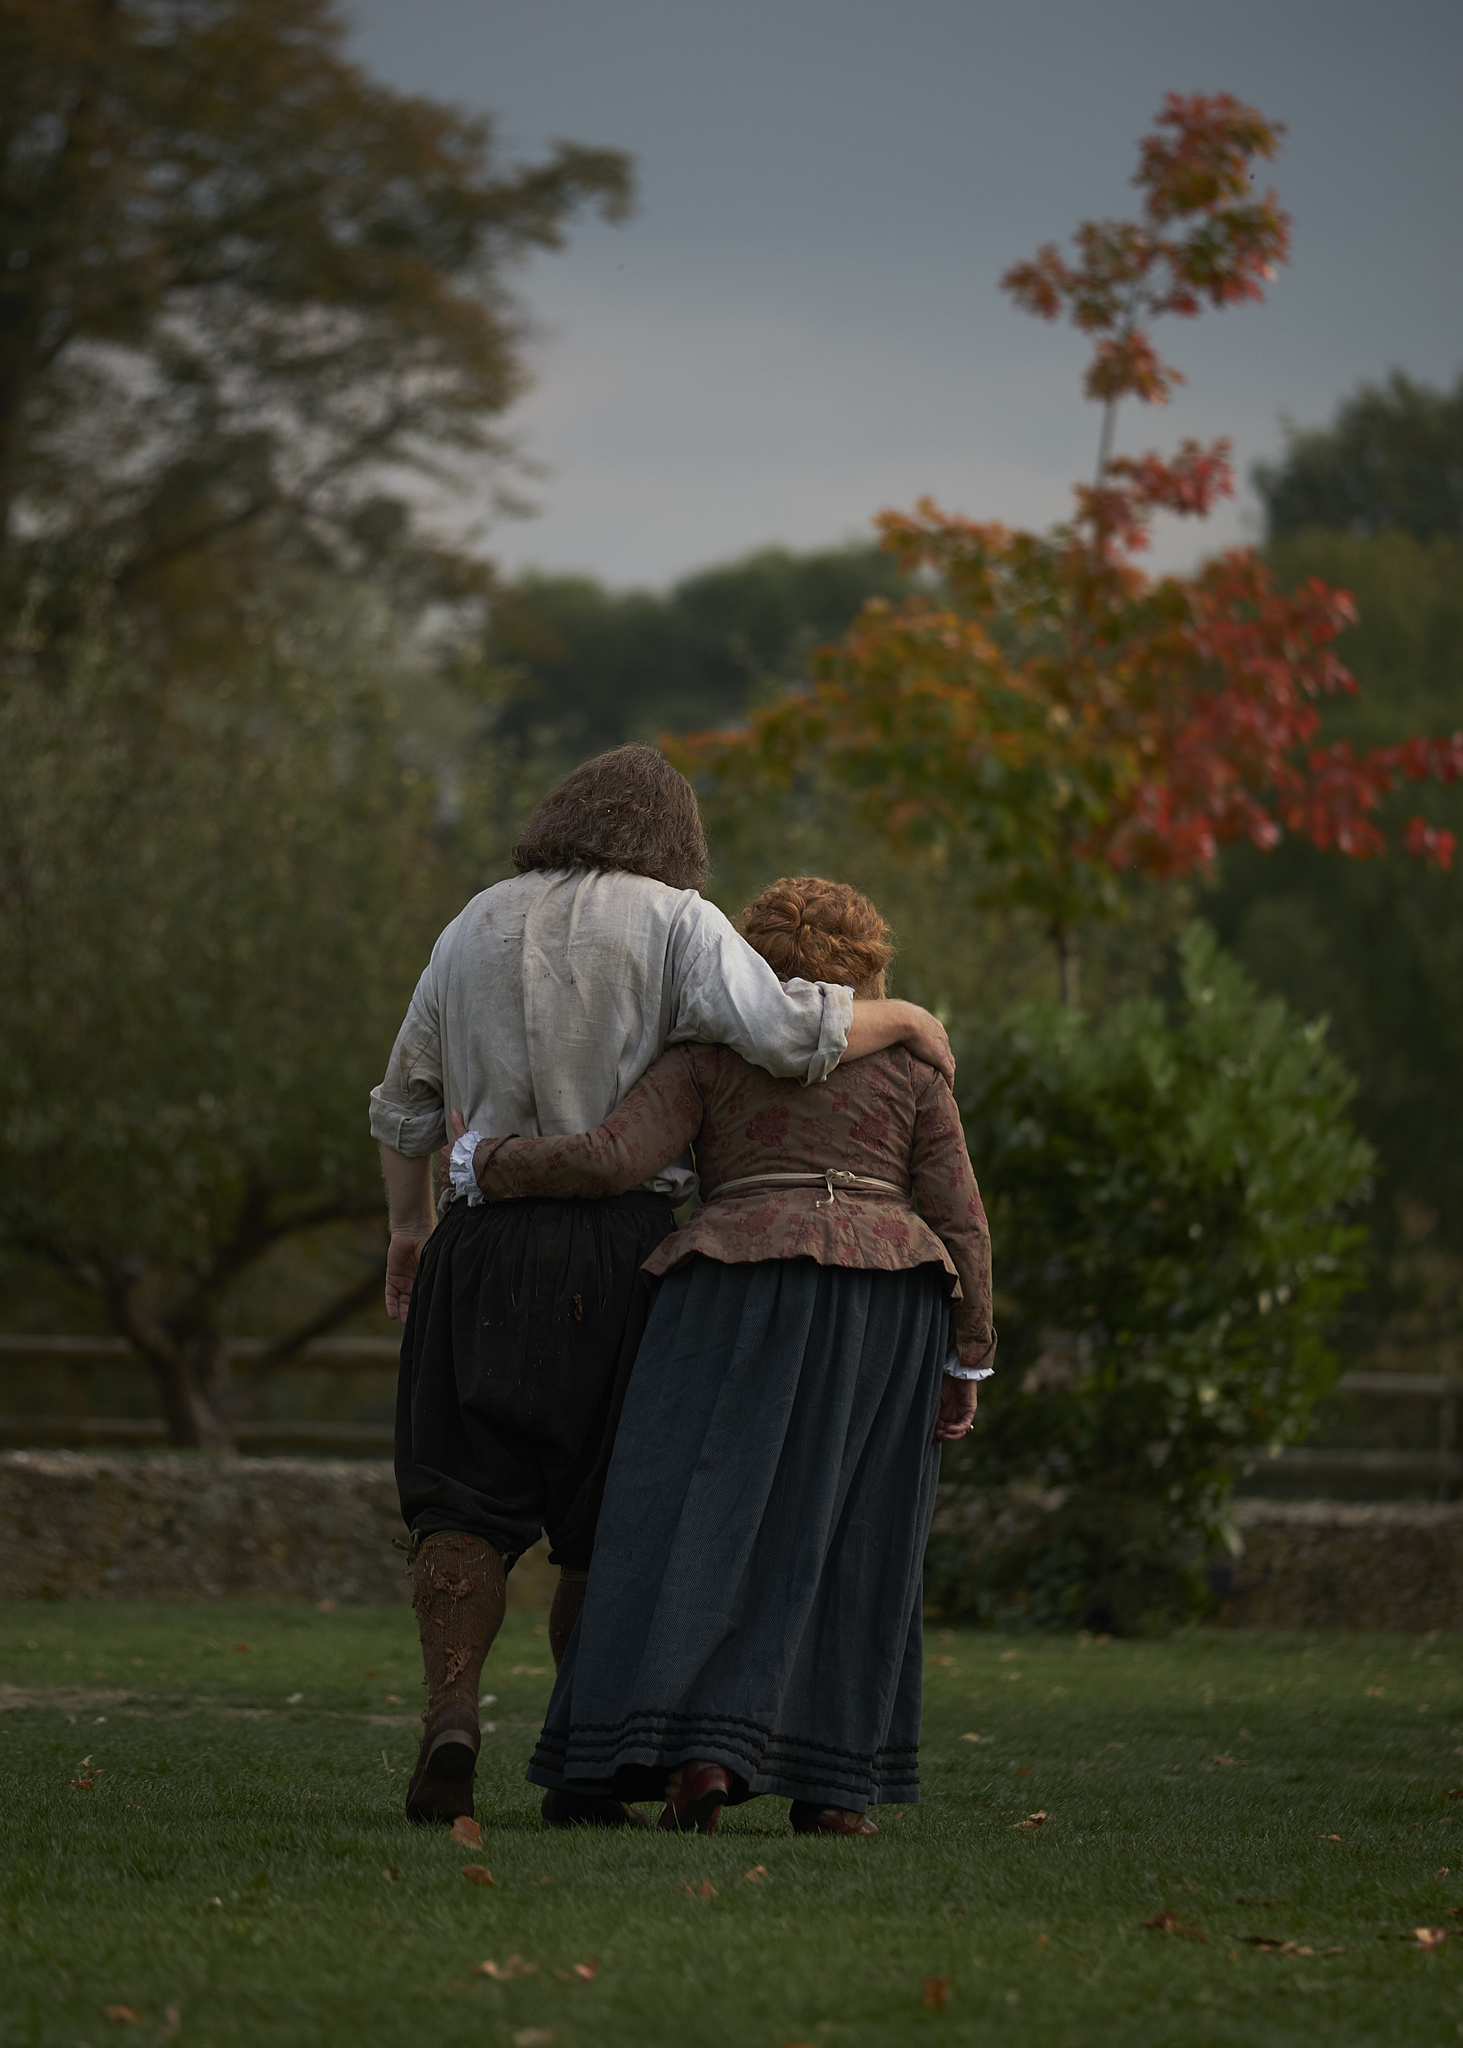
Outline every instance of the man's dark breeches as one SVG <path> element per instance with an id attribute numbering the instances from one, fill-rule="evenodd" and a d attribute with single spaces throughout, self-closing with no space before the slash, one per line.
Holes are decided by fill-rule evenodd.
<path id="1" fill-rule="evenodd" d="M 653 1293 L 640 1264 L 675 1225 L 665 1198 L 637 1193 L 592 1201 L 522 1200 L 471 1207 L 455 1202 L 424 1248 L 402 1346 L 396 1421 L 396 1472 L 405 1522 L 422 1536 L 450 1530 L 480 1534 L 513 1561 L 547 1529 L 555 1563 L 573 1570 L 587 1570 L 615 1428 Z"/>

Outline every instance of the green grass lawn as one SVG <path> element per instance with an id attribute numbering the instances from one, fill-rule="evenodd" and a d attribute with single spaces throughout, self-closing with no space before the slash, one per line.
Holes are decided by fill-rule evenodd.
<path id="1" fill-rule="evenodd" d="M 479 1851 L 403 1823 L 401 1808 L 421 1697 L 409 1610 L 334 1610 L 219 1603 L 194 1607 L 0 1607 L 1 2042 L 6 2043 L 337 2044 L 737 2044 L 737 2048 L 905 2043 L 1141 2044 L 1404 2043 L 1463 2043 L 1463 1799 L 1463 1661 L 1460 1639 L 1246 1637 L 1207 1631 L 1158 1645 L 930 1633 L 921 1804 L 882 1812 L 877 1841 L 798 1841 L 770 1799 L 728 1813 L 716 1838 L 544 1833 L 522 1772 L 552 1676 L 543 1624 L 511 1615 L 483 1682 L 497 1696 L 478 1781 Z M 925 1979 L 950 1979 L 943 2010 L 924 2005 Z M 467 1861 L 491 1868 L 492 1889 L 462 1880 Z M 1418 1926 L 1447 1928 L 1441 1948 L 1419 1948 Z M 1187 1933 L 1144 1929 L 1169 1910 Z"/>

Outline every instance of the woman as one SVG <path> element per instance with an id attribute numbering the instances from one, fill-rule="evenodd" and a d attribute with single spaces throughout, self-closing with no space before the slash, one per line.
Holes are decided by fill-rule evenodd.
<path id="1" fill-rule="evenodd" d="M 711 1832 L 723 1806 L 771 1792 L 790 1797 L 797 1832 L 875 1834 L 869 1804 L 918 1799 L 922 1559 L 933 1506 L 939 1443 L 967 1433 L 993 1344 L 988 1231 L 954 1103 L 943 1078 L 896 1046 L 810 1087 L 764 1075 L 725 1047 L 695 1044 L 667 1051 L 599 1129 L 575 1138 L 489 1139 L 471 1148 L 472 1168 L 485 1199 L 607 1195 L 636 1186 L 694 1139 L 705 1209 L 645 1261 L 662 1278 L 633 1372 L 606 1489 L 585 1605 L 559 1674 L 529 1779 L 558 1792 L 667 1799 L 662 1826 Z M 891 938 L 873 905 L 846 886 L 808 879 L 776 883 L 744 913 L 743 932 L 779 975 L 851 984 L 857 1000 L 881 997 Z"/>

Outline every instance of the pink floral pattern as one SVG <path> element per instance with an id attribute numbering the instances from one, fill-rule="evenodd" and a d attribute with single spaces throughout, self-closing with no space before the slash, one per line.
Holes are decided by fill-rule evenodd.
<path id="1" fill-rule="evenodd" d="M 592 1197 L 630 1191 L 693 1144 L 705 1207 L 685 1227 L 671 1234 L 646 1263 L 646 1270 L 661 1274 L 696 1252 L 727 1263 L 810 1257 L 822 1264 L 896 1270 L 937 1263 L 951 1279 L 953 1335 L 965 1365 L 985 1364 L 994 1350 L 989 1231 L 953 1098 L 941 1077 L 899 1046 L 838 1068 L 820 1085 L 773 1079 L 726 1047 L 695 1044 L 668 1049 L 598 1130 L 571 1137 L 487 1139 L 473 1161 L 480 1188 L 489 1201 L 524 1196 Z M 831 1202 L 823 1186 L 770 1186 L 717 1196 L 721 1185 L 760 1173 L 825 1172 L 832 1169 L 897 1183 L 909 1196 L 839 1191 Z"/>

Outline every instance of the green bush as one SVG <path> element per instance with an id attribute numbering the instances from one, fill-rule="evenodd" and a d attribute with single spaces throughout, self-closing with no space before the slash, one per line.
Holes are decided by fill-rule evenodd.
<path id="1" fill-rule="evenodd" d="M 1360 1277 L 1363 1233 L 1355 1211 L 1367 1192 L 1371 1154 L 1346 1121 L 1351 1082 L 1318 1024 L 1300 1024 L 1279 1000 L 1263 998 L 1203 926 L 1193 925 L 1178 947 L 1182 995 L 1170 1015 L 1154 1000 L 1128 1002 L 1099 1018 L 1037 1008 L 966 1041 L 960 1066 L 961 1109 L 993 1231 L 999 1352 L 975 1432 L 946 1462 L 942 1503 L 927 1563 L 927 1598 L 936 1612 L 1016 1623 L 1154 1634 L 1202 1608 L 1202 1550 L 1226 1535 L 1225 1501 L 1237 1471 L 1271 1446 L 1295 1440 L 1336 1371 L 1326 1326 Z"/>

